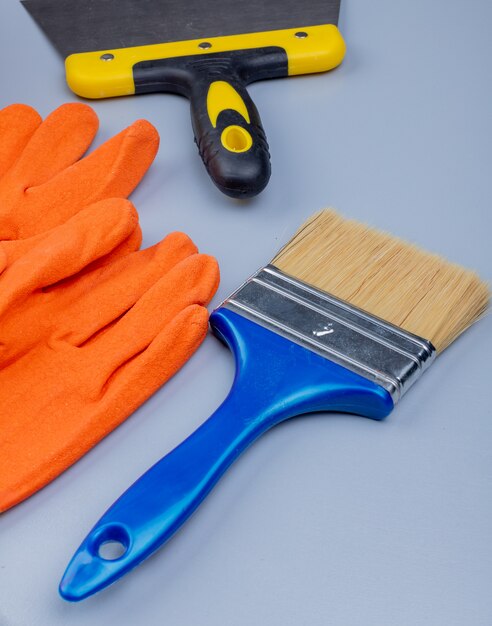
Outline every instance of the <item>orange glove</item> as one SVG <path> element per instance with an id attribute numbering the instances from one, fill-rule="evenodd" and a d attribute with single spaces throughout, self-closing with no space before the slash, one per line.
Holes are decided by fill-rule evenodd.
<path id="1" fill-rule="evenodd" d="M 97 131 L 98 121 L 96 114 L 87 104 L 69 103 L 61 106 L 49 115 L 44 122 L 36 111 L 27 105 L 15 104 L 0 110 L 0 241 L 4 241 L 4 261 L 0 260 L 0 269 L 34 245 L 37 235 L 39 241 L 53 228 L 75 215 L 91 202 L 112 196 L 125 197 L 135 188 L 151 164 L 158 149 L 159 137 L 154 127 L 144 120 L 139 120 L 101 146 L 85 158 L 79 159 L 90 145 Z M 125 225 L 127 237 L 118 239 L 119 244 L 111 250 L 107 258 L 101 258 L 98 263 L 104 263 L 138 249 L 141 243 L 141 232 L 136 211 L 132 208 L 133 218 Z M 27 339 L 20 325 L 11 338 L 11 348 L 20 349 L 22 341 Z M 0 366 L 2 362 L 2 353 L 8 352 L 8 344 L 0 347 Z M 26 335 L 32 339 L 35 335 L 31 332 Z M 101 213 L 106 206 L 100 203 Z"/>
<path id="2" fill-rule="evenodd" d="M 151 248 L 108 261 L 113 251 L 121 246 L 135 222 L 135 212 L 130 202 L 120 199 L 101 202 L 80 211 L 65 223 L 49 232 L 26 241 L 0 243 L 0 384 L 0 511 L 4 511 L 40 489 L 67 468 L 118 425 L 176 372 L 198 347 L 206 335 L 208 316 L 205 308 L 218 286 L 218 268 L 214 258 L 199 254 L 190 239 L 182 233 L 173 233 Z"/>
<path id="3" fill-rule="evenodd" d="M 67 103 L 51 114 L 43 123 L 33 108 L 17 104 L 0 111 L 0 403 L 0 512 L 33 494 L 74 462 L 129 415 L 183 365 L 206 335 L 208 314 L 205 308 L 218 286 L 218 266 L 213 258 L 199 254 L 188 236 L 176 232 L 148 250 L 136 252 L 142 240 L 137 213 L 129 201 L 111 196 L 127 196 L 136 186 L 155 157 L 159 136 L 149 123 L 140 120 L 80 161 L 97 131 L 97 119 L 90 106 Z"/>
<path id="4" fill-rule="evenodd" d="M 86 104 L 70 103 L 59 107 L 42 122 L 38 113 L 28 105 L 14 104 L 0 111 L 0 240 L 25 239 L 59 225 L 88 205 L 102 199 L 114 197 L 127 197 L 137 185 L 151 164 L 157 151 L 159 140 L 157 132 L 151 124 L 144 120 L 139 120 L 102 145 L 89 155 L 81 159 L 93 140 L 98 129 L 98 120 L 94 111 Z M 136 228 L 126 247 L 127 251 L 137 249 L 141 242 L 140 228 Z M 126 248 L 122 241 L 121 252 Z"/>

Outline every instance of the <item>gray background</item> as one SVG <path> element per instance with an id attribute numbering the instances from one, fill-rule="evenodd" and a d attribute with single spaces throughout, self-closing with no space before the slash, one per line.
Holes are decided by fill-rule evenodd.
<path id="1" fill-rule="evenodd" d="M 200 424 L 225 396 L 234 375 L 230 353 L 211 336 L 183 370 L 115 432 L 44 490 L 0 518 L 0 626 L 206 625 L 477 626 L 492 625 L 492 554 L 490 362 L 492 321 L 488 316 L 448 350 L 384 423 L 335 414 L 298 418 L 271 431 L 235 465 L 185 528 L 160 552 L 107 591 L 73 606 L 57 596 L 57 585 L 68 559 L 97 518 L 132 481 Z M 140 213 L 146 245 L 154 243 L 170 230 L 183 229 L 205 251 L 218 256 L 223 276 L 215 305 L 274 254 L 306 216 L 327 204 L 478 270 L 489 281 L 492 277 L 492 254 L 490 242 L 492 4 L 487 0 L 413 0 L 345 0 L 339 24 L 349 47 L 344 65 L 330 74 L 257 84 L 251 88 L 270 140 L 274 175 L 263 195 L 243 206 L 222 196 L 209 182 L 192 142 L 187 101 L 177 97 L 154 95 L 93 103 L 101 121 L 98 144 L 141 116 L 153 122 L 161 134 L 161 146 L 157 160 L 133 199 Z M 16 0 L 0 1 L 0 107 L 16 101 L 32 104 L 44 115 L 63 102 L 75 99 L 65 85 L 62 61 Z"/>

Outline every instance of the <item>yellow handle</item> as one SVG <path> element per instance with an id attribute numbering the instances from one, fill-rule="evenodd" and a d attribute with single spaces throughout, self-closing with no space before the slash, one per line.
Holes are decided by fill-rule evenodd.
<path id="1" fill-rule="evenodd" d="M 133 71 L 134 64 L 144 61 L 177 57 L 209 54 L 219 52 L 250 49 L 274 46 L 285 50 L 288 60 L 288 74 L 293 75 L 328 71 L 339 65 L 343 59 L 345 52 L 345 42 L 335 25 L 324 25 L 211 38 L 159 44 L 75 54 L 68 57 L 65 61 L 67 81 L 71 89 L 80 96 L 88 98 L 102 98 L 135 94 Z"/>

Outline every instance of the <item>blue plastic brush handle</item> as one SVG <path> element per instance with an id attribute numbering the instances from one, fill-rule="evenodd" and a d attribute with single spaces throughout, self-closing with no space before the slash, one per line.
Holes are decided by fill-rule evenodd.
<path id="1" fill-rule="evenodd" d="M 236 374 L 232 390 L 218 410 L 187 439 L 145 473 L 112 505 L 90 532 L 71 560 L 60 584 L 60 594 L 67 600 L 78 601 L 104 588 L 128 572 L 156 550 L 175 533 L 195 510 L 230 465 L 251 443 L 272 426 L 292 416 L 324 410 L 353 413 L 376 419 L 384 418 L 393 408 L 392 399 L 386 390 L 358 375 L 262 327 L 227 309 L 219 309 L 210 317 L 213 330 L 234 352 L 236 364 Z M 103 559 L 99 554 L 100 545 L 109 541 L 121 542 L 126 550 L 122 556 L 114 560 Z"/>

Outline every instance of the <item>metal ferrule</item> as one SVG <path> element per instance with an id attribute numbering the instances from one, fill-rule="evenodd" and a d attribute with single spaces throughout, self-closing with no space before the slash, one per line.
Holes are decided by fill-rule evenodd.
<path id="1" fill-rule="evenodd" d="M 409 389 L 437 355 L 435 349 L 429 341 L 407 332 L 286 274 L 270 264 L 256 273 L 221 305 L 238 313 L 260 325 L 380 385 L 390 393 L 394 403 Z"/>

